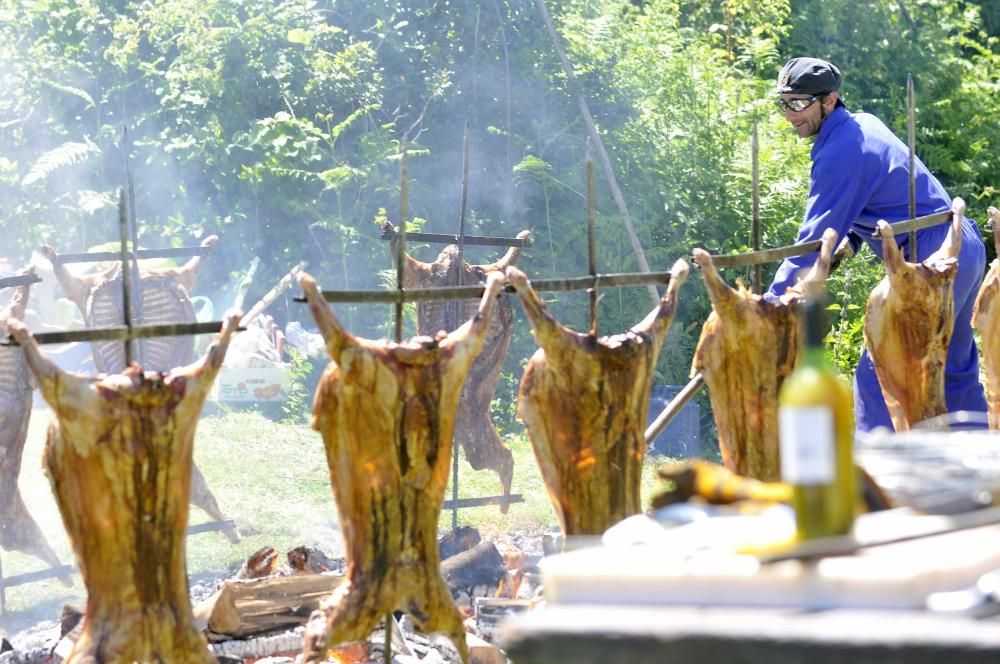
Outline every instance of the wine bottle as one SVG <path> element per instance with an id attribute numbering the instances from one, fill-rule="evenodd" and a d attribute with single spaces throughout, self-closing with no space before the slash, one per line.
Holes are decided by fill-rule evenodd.
<path id="1" fill-rule="evenodd" d="M 796 367 L 783 383 L 779 393 L 779 437 L 782 480 L 793 487 L 791 505 L 795 511 L 797 538 L 804 539 L 845 534 L 851 530 L 857 507 L 857 487 L 853 459 L 853 442 L 854 424 L 851 412 L 851 397 L 845 385 L 829 364 L 823 342 L 826 332 L 825 299 L 820 289 L 799 301 L 801 346 Z"/>

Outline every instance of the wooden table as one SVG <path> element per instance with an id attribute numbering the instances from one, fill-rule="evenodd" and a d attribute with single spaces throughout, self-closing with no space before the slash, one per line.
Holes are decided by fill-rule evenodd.
<path id="1" fill-rule="evenodd" d="M 964 616 L 915 611 L 841 609 L 809 612 L 795 609 L 586 605 L 553 605 L 510 620 L 501 628 L 500 643 L 514 664 L 756 664 L 952 664 L 1000 662 L 1000 618 L 974 619 Z"/>

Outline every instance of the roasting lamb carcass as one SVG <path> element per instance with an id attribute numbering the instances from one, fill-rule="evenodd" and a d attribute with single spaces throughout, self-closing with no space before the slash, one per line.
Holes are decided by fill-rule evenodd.
<path id="1" fill-rule="evenodd" d="M 303 275 L 300 282 L 333 362 L 326 368 L 316 393 L 313 426 L 322 433 L 346 547 L 347 579 L 309 622 L 304 647 L 306 658 L 312 662 L 323 657 L 327 647 L 367 637 L 385 615 L 397 610 L 407 613 L 418 630 L 440 632 L 450 637 L 466 662 L 468 658 L 461 616 L 440 574 L 436 532 L 450 467 L 455 415 L 466 374 L 487 337 L 503 278 L 499 273 L 491 273 L 476 315 L 452 333 L 417 337 L 401 343 L 355 338 L 340 325 L 311 276 Z"/>
<path id="2" fill-rule="evenodd" d="M 23 349 L 14 346 L 0 347 L 0 546 L 7 550 L 14 550 L 36 556 L 54 568 L 62 564 L 48 544 L 40 528 L 28 511 L 18 487 L 18 481 L 32 407 L 33 383 Z M 0 313 L 0 325 L 4 325 L 8 319 L 23 319 L 31 286 L 26 284 L 16 287 L 12 298 Z M 34 274 L 34 268 L 30 267 L 20 274 Z"/>
<path id="3" fill-rule="evenodd" d="M 513 455 L 503 442 L 490 417 L 490 407 L 513 333 L 513 310 L 507 298 L 500 298 L 483 347 L 470 369 L 459 404 L 455 425 L 455 437 L 464 450 L 467 459 L 474 470 L 490 469 L 497 473 L 501 483 L 503 496 L 509 497 L 513 472 Z M 407 288 L 425 288 L 454 286 L 459 284 L 458 245 L 450 245 L 443 250 L 433 263 L 424 263 L 404 254 L 403 286 Z M 418 334 L 431 336 L 442 330 L 451 331 L 475 314 L 478 304 L 475 299 L 417 302 Z M 482 283 L 490 272 L 505 272 L 507 267 L 515 264 L 521 253 L 520 247 L 511 247 L 501 259 L 491 264 L 473 265 L 462 261 L 462 285 Z M 395 228 L 387 221 L 382 226 L 383 235 L 395 235 Z M 530 238 L 530 231 L 522 231 L 517 236 L 518 240 Z M 500 507 L 505 514 L 508 506 L 506 502 Z M 393 242 L 393 253 L 397 245 Z"/>
<path id="4" fill-rule="evenodd" d="M 23 323 L 10 319 L 7 328 L 23 348 L 40 390 L 54 412 L 43 460 L 88 593 L 82 633 L 65 660 L 66 664 L 156 662 L 210 663 L 215 661 L 194 622 L 189 601 L 185 556 L 185 544 L 194 434 L 200 411 L 239 321 L 239 315 L 228 315 L 220 338 L 200 361 L 165 374 L 143 371 L 135 363 L 119 374 L 96 378 L 65 372 L 45 357 Z"/>
<path id="5" fill-rule="evenodd" d="M 992 223 L 994 244 L 998 258 L 994 259 L 980 289 L 973 311 L 972 324 L 979 332 L 983 351 L 983 367 L 988 408 L 989 428 L 995 430 L 1000 429 L 1000 297 L 1000 221 L 1000 210 L 990 205 L 988 212 Z"/>
<path id="6" fill-rule="evenodd" d="M 887 275 L 873 291 L 867 302 L 864 338 L 877 375 L 890 417 L 896 431 L 906 431 L 919 422 L 947 412 L 944 377 L 947 352 L 954 324 L 954 306 L 953 289 L 958 267 L 957 257 L 961 247 L 964 200 L 956 198 L 952 207 L 953 217 L 950 231 L 941 247 L 925 260 L 917 264 L 906 262 L 895 240 L 891 225 L 883 221 L 878 223 Z"/>
<path id="7" fill-rule="evenodd" d="M 192 323 L 197 320 L 189 294 L 194 287 L 205 257 L 196 255 L 179 268 L 143 269 L 139 271 L 140 285 L 132 284 L 132 288 L 141 290 L 142 324 L 171 324 Z M 55 275 L 66 295 L 77 307 L 83 316 L 87 327 L 105 327 L 123 324 L 123 292 L 121 278 L 121 265 L 117 264 L 99 273 L 82 277 L 75 276 L 59 261 L 52 246 L 44 245 L 41 252 L 52 262 Z M 142 362 L 145 370 L 164 371 L 190 363 L 193 357 L 193 342 L 190 336 L 176 336 L 145 339 L 137 341 L 142 346 Z M 92 346 L 96 369 L 102 373 L 118 373 L 125 369 L 124 345 L 119 342 L 93 342 Z M 219 239 L 212 234 L 201 243 L 202 247 L 214 247 Z"/>
<path id="8" fill-rule="evenodd" d="M 525 424 L 545 483 L 566 535 L 599 534 L 622 519 L 640 512 L 640 478 L 646 446 L 644 435 L 647 422 L 650 392 L 658 355 L 678 305 L 678 291 L 688 275 L 688 264 L 680 259 L 673 265 L 666 293 L 645 319 L 626 333 L 598 338 L 563 327 L 552 317 L 523 272 L 513 267 L 507 269 L 508 280 L 518 293 L 539 349 L 527 363 L 518 392 L 518 415 Z"/>
<path id="9" fill-rule="evenodd" d="M 701 249 L 694 249 L 694 260 L 702 271 L 713 309 L 703 326 L 693 360 L 692 376 L 701 371 L 707 384 L 723 462 L 726 468 L 740 475 L 767 482 L 780 480 L 780 468 L 777 413 L 777 395 L 781 384 L 794 367 L 799 345 L 796 306 L 806 284 L 826 281 L 838 234 L 831 229 L 824 233 L 819 257 L 805 278 L 780 297 L 780 302 L 770 302 L 739 284 L 739 289 L 732 289 L 718 273 L 709 254 Z"/>
<path id="10" fill-rule="evenodd" d="M 89 328 L 122 325 L 124 318 L 122 301 L 123 295 L 120 263 L 100 273 L 81 277 L 74 276 L 58 259 L 54 248 L 44 244 L 41 252 L 52 263 L 55 275 L 66 295 L 77 306 Z M 194 256 L 181 267 L 140 271 L 143 324 L 179 324 L 196 322 L 195 312 L 189 296 L 204 260 L 204 256 Z M 189 335 L 143 339 L 136 341 L 142 348 L 141 358 L 144 369 L 164 372 L 191 362 L 193 358 L 193 341 Z M 227 521 L 201 470 L 195 465 L 192 470 L 191 502 L 217 521 Z M 124 343 L 119 342 L 91 342 L 96 369 L 101 373 L 119 373 L 125 369 Z M 221 531 L 233 543 L 240 542 L 240 536 L 234 527 Z M 201 247 L 215 247 L 219 238 L 212 234 L 201 243 Z"/>

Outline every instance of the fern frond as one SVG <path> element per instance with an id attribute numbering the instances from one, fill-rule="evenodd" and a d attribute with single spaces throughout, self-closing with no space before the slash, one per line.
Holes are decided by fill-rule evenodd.
<path id="1" fill-rule="evenodd" d="M 87 102 L 87 108 L 91 108 L 97 105 L 96 104 L 92 97 L 84 90 L 70 86 L 64 85 L 48 79 L 42 78 L 39 82 L 57 91 L 75 96 Z"/>
<path id="2" fill-rule="evenodd" d="M 88 139 L 83 142 L 67 142 L 41 155 L 22 180 L 22 186 L 27 186 L 46 178 L 53 172 L 63 167 L 83 162 L 92 155 L 101 153 L 100 147 Z"/>
<path id="3" fill-rule="evenodd" d="M 102 192 L 91 190 L 81 190 L 77 192 L 77 206 L 83 213 L 92 214 L 104 208 L 112 208 L 117 207 L 118 203 L 116 195 L 112 192 Z"/>

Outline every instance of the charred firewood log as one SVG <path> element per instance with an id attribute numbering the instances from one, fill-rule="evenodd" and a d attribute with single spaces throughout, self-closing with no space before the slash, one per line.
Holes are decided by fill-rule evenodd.
<path id="1" fill-rule="evenodd" d="M 204 256 L 194 256 L 181 267 L 140 271 L 143 324 L 179 324 L 196 322 L 195 312 L 189 296 L 204 260 Z M 123 321 L 121 266 L 116 265 L 100 273 L 83 277 L 74 276 L 57 258 L 54 248 L 45 244 L 41 251 L 52 263 L 55 275 L 68 298 L 76 304 L 89 328 L 121 325 Z M 142 347 L 143 369 L 164 372 L 191 362 L 193 358 L 193 342 L 191 336 L 173 336 L 138 340 Z M 191 502 L 217 521 L 227 520 L 198 466 L 192 465 Z M 119 373 L 125 369 L 124 345 L 120 342 L 93 342 L 91 346 L 96 367 L 99 373 Z M 221 531 L 233 543 L 240 542 L 240 536 L 234 527 Z M 219 239 L 212 234 L 201 243 L 201 247 L 214 247 Z"/>
<path id="2" fill-rule="evenodd" d="M 469 371 L 459 404 L 455 427 L 455 436 L 474 470 L 490 469 L 497 473 L 501 483 L 503 497 L 509 496 L 513 473 L 513 455 L 503 442 L 490 417 L 490 404 L 493 398 L 513 332 L 513 310 L 507 298 L 500 298 L 483 347 Z M 459 283 L 458 245 L 450 245 L 443 250 L 433 263 L 425 263 L 404 255 L 404 287 L 421 288 L 454 286 Z M 418 334 L 432 336 L 442 330 L 450 332 L 474 315 L 478 306 L 476 299 L 417 302 Z M 474 265 L 461 261 L 462 285 L 481 284 L 491 272 L 503 272 L 518 261 L 521 251 L 520 247 L 511 247 L 500 260 L 490 264 Z M 395 236 L 395 229 L 389 221 L 382 224 L 383 235 Z M 530 237 L 530 231 L 521 231 L 517 237 L 522 240 Z M 502 513 L 507 513 L 508 503 L 504 502 L 500 506 Z M 397 244 L 393 241 L 392 248 L 395 254 Z"/>
<path id="3" fill-rule="evenodd" d="M 702 271 L 713 309 L 703 326 L 693 361 L 692 375 L 701 371 L 707 384 L 723 462 L 726 468 L 739 475 L 767 482 L 780 480 L 780 464 L 778 434 L 777 398 L 780 385 L 794 367 L 799 345 L 796 306 L 805 284 L 824 281 L 828 274 L 837 233 L 829 229 L 823 237 L 820 256 L 805 279 L 782 295 L 780 302 L 770 302 L 739 284 L 738 290 L 730 287 L 717 272 L 709 254 L 701 249 L 694 249 L 694 259 Z"/>
<path id="4" fill-rule="evenodd" d="M 543 476 L 566 535 L 600 534 L 620 520 L 640 512 L 640 478 L 646 446 L 644 437 L 651 389 L 657 359 L 677 307 L 679 290 L 688 273 L 688 264 L 681 259 L 674 264 L 666 293 L 644 320 L 624 334 L 601 337 L 575 332 L 556 322 L 521 271 L 512 267 L 507 270 L 508 279 L 518 293 L 540 349 L 530 358 L 522 378 L 518 396 L 518 415 L 525 423 Z"/>
<path id="5" fill-rule="evenodd" d="M 22 348 L 0 346 L 0 546 L 7 550 L 14 550 L 36 556 L 52 567 L 60 566 L 60 561 L 49 545 L 40 528 L 28 511 L 18 487 L 18 481 L 32 407 L 33 380 Z M 12 298 L 0 313 L 0 325 L 4 325 L 9 318 L 23 319 L 31 286 L 26 284 L 17 287 Z M 28 275 L 35 273 L 31 267 L 20 273 Z M 64 584 L 72 583 L 67 579 L 63 579 Z"/>
<path id="6" fill-rule="evenodd" d="M 201 361 L 165 374 L 143 371 L 135 363 L 123 372 L 98 379 L 65 372 L 43 356 L 24 324 L 14 319 L 7 328 L 24 349 L 30 367 L 55 416 L 49 428 L 44 461 L 88 593 L 83 630 L 66 660 L 67 664 L 155 662 L 215 662 L 194 623 L 189 598 L 185 556 L 185 544 L 194 434 L 200 411 L 239 321 L 239 315 L 228 315 L 221 336 Z"/>
<path id="7" fill-rule="evenodd" d="M 417 630 L 441 632 L 451 638 L 464 660 L 468 661 L 462 619 L 441 576 L 436 531 L 450 467 L 456 410 L 465 378 L 488 333 L 503 278 L 499 273 L 492 273 L 475 316 L 453 332 L 432 337 L 419 336 L 401 343 L 355 338 L 340 325 L 312 278 L 305 274 L 300 282 L 333 361 L 326 369 L 316 393 L 313 426 L 322 433 L 345 541 L 347 578 L 321 610 L 313 614 L 307 627 L 304 649 L 307 660 L 319 660 L 330 646 L 367 637 L 383 617 L 395 610 L 407 612 Z"/>

